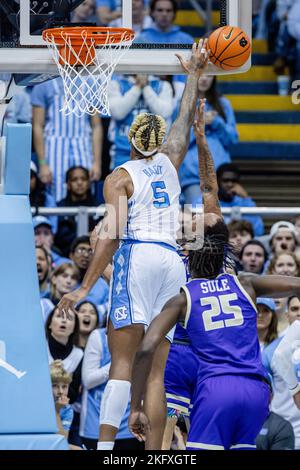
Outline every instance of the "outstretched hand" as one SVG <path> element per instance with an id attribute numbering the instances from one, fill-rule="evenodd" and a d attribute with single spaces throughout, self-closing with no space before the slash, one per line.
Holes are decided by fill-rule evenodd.
<path id="1" fill-rule="evenodd" d="M 57 307 L 61 313 L 65 316 L 69 310 L 74 311 L 75 307 L 75 305 L 85 298 L 88 293 L 84 290 L 81 288 L 79 288 L 74 291 L 64 295 L 58 304 Z"/>
<path id="2" fill-rule="evenodd" d="M 194 123 L 194 132 L 196 139 L 205 137 L 205 112 L 204 112 L 206 100 L 204 97 L 204 99 L 200 99 L 200 103 L 198 108 L 196 112 Z"/>
<path id="3" fill-rule="evenodd" d="M 189 61 L 185 61 L 180 54 L 175 54 L 179 60 L 184 71 L 189 74 L 198 70 L 203 73 L 208 63 L 210 52 L 210 50 L 207 50 L 207 40 L 200 39 L 198 43 L 194 43 L 192 49 L 192 53 Z"/>
<path id="4" fill-rule="evenodd" d="M 137 412 L 131 412 L 128 423 L 130 431 L 140 442 L 142 442 L 146 440 L 146 433 L 150 431 L 150 424 L 148 418 L 144 412 L 140 411 L 135 411 Z"/>

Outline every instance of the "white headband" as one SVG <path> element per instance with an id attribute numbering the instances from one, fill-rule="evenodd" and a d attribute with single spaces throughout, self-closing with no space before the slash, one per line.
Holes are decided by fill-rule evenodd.
<path id="1" fill-rule="evenodd" d="M 135 149 L 144 156 L 147 157 L 149 157 L 153 155 L 157 152 L 158 148 L 157 146 L 154 150 L 153 150 L 149 152 L 147 151 L 143 151 L 138 148 L 135 142 L 134 136 L 133 138 L 132 136 L 131 142 Z"/>

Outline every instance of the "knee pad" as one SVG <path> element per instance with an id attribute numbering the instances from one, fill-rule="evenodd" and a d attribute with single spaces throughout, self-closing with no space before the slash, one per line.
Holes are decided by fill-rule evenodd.
<path id="1" fill-rule="evenodd" d="M 121 422 L 126 410 L 130 397 L 131 383 L 127 381 L 121 380 L 109 380 L 105 388 L 101 403 L 100 414 L 100 425 L 105 424 L 110 425 L 119 429 Z"/>

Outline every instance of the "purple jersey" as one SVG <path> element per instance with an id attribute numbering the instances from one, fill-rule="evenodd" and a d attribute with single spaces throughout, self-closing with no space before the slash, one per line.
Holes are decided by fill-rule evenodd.
<path id="1" fill-rule="evenodd" d="M 191 343 L 190 342 L 188 335 L 185 329 L 178 323 L 177 324 L 175 330 L 173 339 L 173 343 L 182 344 L 182 343 L 187 344 Z M 188 269 L 188 257 L 180 253 L 180 256 L 183 260 L 185 266 L 186 272 L 186 281 L 187 283 L 190 279 L 190 275 Z"/>
<path id="2" fill-rule="evenodd" d="M 198 383 L 211 376 L 233 374 L 258 376 L 265 377 L 264 369 L 262 364 L 257 332 L 257 311 L 255 305 L 240 283 L 237 277 L 232 275 L 222 273 L 215 280 L 203 279 L 193 279 L 183 288 L 187 297 L 187 311 L 185 325 L 193 350 L 199 357 Z"/>
<path id="3" fill-rule="evenodd" d="M 173 343 L 178 344 L 190 344 L 190 342 L 189 337 L 187 332 L 178 322 L 175 329 L 173 340 Z"/>

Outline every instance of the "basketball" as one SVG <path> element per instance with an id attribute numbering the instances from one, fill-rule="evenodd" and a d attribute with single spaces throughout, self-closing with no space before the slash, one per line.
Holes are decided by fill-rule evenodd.
<path id="1" fill-rule="evenodd" d="M 210 61 L 218 67 L 224 70 L 233 70 L 242 66 L 248 59 L 251 53 L 251 43 L 249 38 L 243 30 L 237 27 L 226 26 L 219 28 L 209 35 L 207 47 L 211 50 Z"/>

